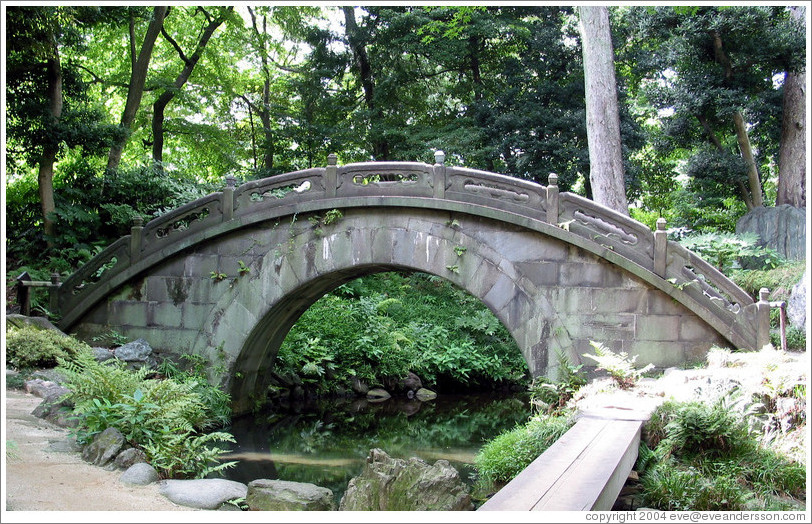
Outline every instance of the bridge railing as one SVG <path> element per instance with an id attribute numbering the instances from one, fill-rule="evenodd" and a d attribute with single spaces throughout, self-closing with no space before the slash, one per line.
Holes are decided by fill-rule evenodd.
<path id="1" fill-rule="evenodd" d="M 142 260 L 158 253 L 171 254 L 205 237 L 205 231 L 215 228 L 221 231 L 264 219 L 272 208 L 287 206 L 294 212 L 301 203 L 315 200 L 398 197 L 448 200 L 510 213 L 546 223 L 593 242 L 666 280 L 700 303 L 711 305 L 718 318 L 729 324 L 737 342 L 751 346 L 754 339 L 764 344 L 763 319 L 756 320 L 753 299 L 710 264 L 677 243 L 666 240 L 665 220 L 658 221 L 656 232 L 628 217 L 575 194 L 559 192 L 556 174 L 551 174 L 547 186 L 513 177 L 468 168 L 444 166 L 444 153 L 437 151 L 434 165 L 415 162 L 368 162 L 337 166 L 336 155 L 329 155 L 327 166 L 303 170 L 236 185 L 234 177 L 229 177 L 223 191 L 210 194 L 178 208 L 143 225 L 136 220 L 129 235 L 113 243 L 67 279 L 58 290 L 59 311 L 64 313 L 78 307 L 91 307 L 83 303 L 102 283 Z"/>

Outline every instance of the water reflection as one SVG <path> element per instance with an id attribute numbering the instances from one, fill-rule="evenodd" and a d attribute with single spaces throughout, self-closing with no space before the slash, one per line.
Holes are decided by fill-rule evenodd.
<path id="1" fill-rule="evenodd" d="M 339 500 L 351 478 L 359 474 L 371 448 L 381 448 L 393 457 L 407 458 L 415 455 L 430 463 L 444 458 L 458 469 L 465 480 L 472 483 L 474 457 L 484 442 L 526 420 L 530 413 L 527 398 L 523 395 L 467 394 L 463 395 L 443 395 L 431 401 L 390 399 L 379 403 L 372 403 L 365 400 L 343 400 L 292 405 L 284 412 L 266 412 L 235 419 L 231 431 L 238 440 L 228 460 L 239 460 L 237 467 L 227 470 L 227 478 L 246 483 L 259 478 L 307 482 L 332 489 Z"/>

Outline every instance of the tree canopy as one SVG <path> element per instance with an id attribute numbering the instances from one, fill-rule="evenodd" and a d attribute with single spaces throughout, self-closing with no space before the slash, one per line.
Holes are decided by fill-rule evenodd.
<path id="1" fill-rule="evenodd" d="M 125 230 L 134 214 L 148 217 L 222 184 L 228 174 L 247 180 L 324 164 L 329 153 L 337 153 L 340 162 L 375 160 L 433 161 L 434 150 L 445 150 L 448 162 L 546 183 L 550 173 L 557 173 L 562 188 L 592 197 L 583 54 L 578 12 L 563 6 L 245 6 L 225 7 L 176 4 L 168 7 L 62 6 L 10 6 L 6 8 L 6 178 L 9 253 L 40 252 L 48 240 L 55 250 L 73 249 L 73 263 Z M 677 226 L 727 229 L 749 207 L 774 204 L 780 177 L 790 169 L 779 168 L 779 150 L 791 143 L 781 121 L 804 122 L 797 105 L 785 110 L 785 87 L 805 75 L 805 18 L 783 6 L 617 7 L 608 8 L 614 55 L 624 190 L 633 216 L 652 224 L 661 215 Z M 785 165 L 798 165 L 798 157 L 784 152 Z M 50 182 L 52 203 L 42 188 Z"/>

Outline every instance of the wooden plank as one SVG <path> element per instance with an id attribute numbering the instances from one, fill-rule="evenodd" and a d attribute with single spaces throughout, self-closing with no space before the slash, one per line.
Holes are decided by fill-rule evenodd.
<path id="1" fill-rule="evenodd" d="M 567 432 L 502 489 L 478 509 L 484 511 L 573 510 L 610 509 L 623 485 L 636 458 L 642 421 L 583 417 Z"/>
<path id="2" fill-rule="evenodd" d="M 626 455 L 630 444 L 639 433 L 640 423 L 635 421 L 618 421 L 604 420 L 605 424 L 600 432 L 571 464 L 566 471 L 561 472 L 552 489 L 547 490 L 545 494 L 532 509 L 536 510 L 559 511 L 565 510 L 588 511 L 593 509 L 615 474 Z M 636 447 L 634 453 L 636 458 Z"/>

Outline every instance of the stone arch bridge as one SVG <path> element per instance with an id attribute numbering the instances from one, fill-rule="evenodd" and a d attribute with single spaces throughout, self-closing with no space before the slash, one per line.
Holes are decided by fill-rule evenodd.
<path id="1" fill-rule="evenodd" d="M 444 165 L 444 156 L 438 151 L 435 165 L 410 162 L 359 163 L 338 166 L 332 154 L 327 165 L 236 185 L 231 177 L 224 189 L 183 206 L 145 224 L 135 223 L 130 234 L 116 241 L 55 289 L 62 328 L 85 338 L 112 329 L 130 337 L 144 337 L 157 350 L 169 355 L 192 353 L 209 359 L 211 376 L 232 394 L 235 413 L 248 411 L 252 394 L 263 393 L 276 351 L 299 316 L 325 293 L 359 276 L 388 270 L 414 270 L 444 277 L 483 301 L 514 336 L 533 375 L 555 376 L 558 351 L 580 364 L 592 340 L 639 357 L 637 362 L 666 367 L 703 357 L 712 344 L 755 349 L 768 342 L 769 303 L 756 301 L 698 256 L 666 238 L 664 220 L 655 230 L 575 194 L 558 191 L 556 176 L 551 174 L 547 186 L 493 173 Z"/>

